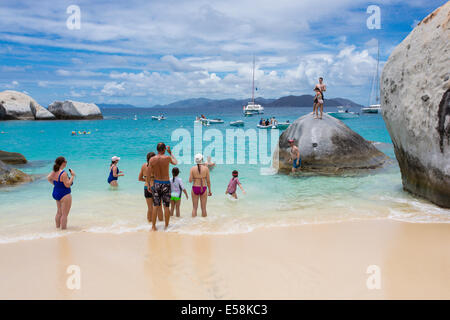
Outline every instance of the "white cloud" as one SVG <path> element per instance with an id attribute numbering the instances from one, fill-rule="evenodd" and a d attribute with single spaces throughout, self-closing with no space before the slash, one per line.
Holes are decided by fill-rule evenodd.
<path id="1" fill-rule="evenodd" d="M 13 89 L 18 87 L 19 86 L 19 82 L 15 80 L 13 81 L 11 81 L 11 82 L 4 85 L 5 88 L 8 89 Z"/>
<path id="2" fill-rule="evenodd" d="M 124 82 L 120 83 L 114 82 L 109 82 L 107 83 L 106 83 L 101 91 L 103 93 L 109 96 L 114 96 L 123 95 L 125 90 L 124 86 L 125 84 Z"/>
<path id="3" fill-rule="evenodd" d="M 125 94 L 137 97 L 170 97 L 163 100 L 169 102 L 180 99 L 204 96 L 212 98 L 248 98 L 251 94 L 251 81 L 252 67 L 251 62 L 234 64 L 234 72 L 219 76 L 216 72 L 206 71 L 203 67 L 215 65 L 220 69 L 229 62 L 219 60 L 215 61 L 209 57 L 206 62 L 191 58 L 191 65 L 201 66 L 203 70 L 167 73 L 143 71 L 139 72 L 112 72 L 109 77 L 114 81 L 106 83 L 101 93 L 113 96 L 121 96 Z M 258 94 L 267 97 L 277 97 L 281 95 L 310 93 L 319 76 L 323 76 L 329 87 L 330 94 L 340 96 L 353 90 L 352 86 L 358 86 L 369 82 L 377 62 L 369 55 L 367 50 L 358 51 L 354 46 L 348 46 L 335 54 L 313 54 L 304 56 L 296 66 L 283 71 L 260 69 L 265 64 L 258 62 L 255 76 L 258 89 Z"/>
<path id="4" fill-rule="evenodd" d="M 74 87 L 73 94 L 97 95 L 99 99 L 119 99 L 126 96 L 145 97 L 158 103 L 188 97 L 204 96 L 222 98 L 237 98 L 251 95 L 252 56 L 256 53 L 258 94 L 267 97 L 278 97 L 285 94 L 309 93 L 318 76 L 324 76 L 329 87 L 327 95 L 357 97 L 363 94 L 375 66 L 376 47 L 371 35 L 360 36 L 365 23 L 367 0 L 322 0 L 319 5 L 316 0 L 265 0 L 191 1 L 138 0 L 101 2 L 78 0 L 82 15 L 81 30 L 69 30 L 65 27 L 67 3 L 44 0 L 37 2 L 18 0 L 0 5 L 0 39 L 11 43 L 0 48 L 0 58 L 7 55 L 26 56 L 33 66 L 33 79 L 39 79 L 37 85 L 42 88 L 59 88 L 63 93 Z M 30 77 L 25 78 L 15 77 L 21 70 L 5 66 L 1 69 L 7 71 L 24 86 Z M 389 43 L 383 42 L 382 53 L 390 52 L 395 42 Z M 34 46 L 61 48 L 61 50 L 33 50 Z M 397 0 L 389 0 L 389 5 L 401 3 Z M 413 0 L 415 5 L 421 5 L 420 0 Z M 11 75 L 2 83 L 11 81 Z"/>
<path id="5" fill-rule="evenodd" d="M 71 74 L 71 72 L 66 70 L 61 69 L 57 69 L 59 70 L 56 70 L 56 73 L 61 76 L 70 76 Z"/>

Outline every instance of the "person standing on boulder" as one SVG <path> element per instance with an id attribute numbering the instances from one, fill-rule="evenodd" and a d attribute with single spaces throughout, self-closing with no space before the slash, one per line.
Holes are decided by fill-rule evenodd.
<path id="1" fill-rule="evenodd" d="M 318 119 L 316 118 L 322 119 L 323 115 L 323 97 L 322 93 L 319 88 L 316 87 L 314 90 L 315 91 L 314 106 L 314 119 Z M 319 107 L 321 107 L 321 109 L 320 118 L 319 116 Z"/>
<path id="2" fill-rule="evenodd" d="M 154 212 L 161 210 L 161 205 L 163 202 L 164 208 L 165 228 L 169 226 L 170 215 L 171 187 L 169 173 L 169 165 L 171 164 L 175 165 L 178 163 L 176 159 L 172 154 L 170 147 L 168 145 L 167 150 L 169 156 L 165 155 L 166 149 L 166 145 L 162 142 L 157 145 L 158 154 L 150 159 L 150 162 L 147 171 L 146 177 L 148 185 L 151 187 L 153 198 L 153 205 L 155 209 Z M 152 214 L 152 230 L 156 231 L 156 220 L 157 214 Z"/>
<path id="3" fill-rule="evenodd" d="M 288 142 L 291 149 L 290 152 L 290 157 L 289 162 L 292 162 L 292 173 L 294 173 L 298 170 L 296 169 L 301 169 L 301 161 L 299 148 L 294 144 L 295 142 L 295 140 L 293 139 L 289 139 Z"/>
<path id="4" fill-rule="evenodd" d="M 323 77 L 320 77 L 319 79 L 319 83 L 314 87 L 320 90 L 321 98 L 320 100 L 319 98 L 317 104 L 316 109 L 318 114 L 318 110 L 320 107 L 321 114 L 320 119 L 322 119 L 324 103 L 324 93 L 326 90 L 327 89 L 325 84 L 323 82 Z"/>

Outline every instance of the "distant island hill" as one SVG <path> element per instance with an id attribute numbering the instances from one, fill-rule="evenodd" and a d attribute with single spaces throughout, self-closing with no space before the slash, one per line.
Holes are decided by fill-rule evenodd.
<path id="1" fill-rule="evenodd" d="M 108 104 L 102 103 L 96 104 L 69 100 L 61 101 L 55 101 L 46 108 L 42 106 L 34 99 L 30 96 L 22 92 L 7 90 L 0 93 L 0 120 L 69 120 L 92 119 L 104 119 L 101 110 L 110 109 L 119 109 L 138 108 L 130 104 Z M 179 101 L 165 105 L 156 105 L 150 108 L 161 110 L 162 109 L 208 109 L 241 108 L 248 103 L 251 99 L 220 99 L 194 98 Z M 292 95 L 274 99 L 255 98 L 255 102 L 262 105 L 267 108 L 276 107 L 311 107 L 314 97 L 311 95 L 294 96 Z M 340 98 L 332 98 L 326 100 L 326 107 L 332 107 L 341 106 L 361 108 L 362 106 L 348 99 Z"/>
<path id="2" fill-rule="evenodd" d="M 172 108 L 170 109 L 187 108 L 241 108 L 248 103 L 252 99 L 219 99 L 197 98 L 192 98 L 178 101 L 164 105 L 155 105 L 151 108 L 157 109 Z M 315 96 L 309 95 L 302 95 L 298 96 L 290 95 L 291 96 L 286 96 L 276 99 L 267 99 L 259 97 L 255 99 L 255 103 L 261 104 L 265 107 L 311 107 Z M 342 98 L 331 98 L 325 100 L 325 106 L 330 107 L 345 106 L 349 107 L 360 108 L 363 106 L 348 99 Z M 136 108 L 138 107 L 128 104 L 111 104 L 99 103 L 98 106 L 103 109 L 116 108 Z"/>

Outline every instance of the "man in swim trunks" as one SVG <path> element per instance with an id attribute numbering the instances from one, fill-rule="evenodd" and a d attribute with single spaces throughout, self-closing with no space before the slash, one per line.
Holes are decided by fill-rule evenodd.
<path id="1" fill-rule="evenodd" d="M 323 94 L 326 90 L 326 86 L 323 82 L 323 78 L 321 77 L 319 78 L 319 82 L 320 83 L 316 84 L 315 88 L 317 88 L 321 91 L 323 96 L 325 95 Z"/>
<path id="2" fill-rule="evenodd" d="M 169 165 L 171 164 L 175 165 L 178 163 L 175 157 L 172 155 L 170 147 L 168 146 L 161 142 L 157 146 L 158 154 L 150 159 L 150 164 L 148 167 L 146 176 L 150 187 L 151 187 L 153 198 L 153 204 L 156 209 L 156 212 L 161 209 L 161 203 L 164 203 L 165 230 L 168 227 L 170 218 L 170 205 L 171 193 L 169 171 Z M 156 231 L 156 214 L 152 214 L 152 230 Z M 169 155 L 165 155 L 166 149 Z"/>
<path id="3" fill-rule="evenodd" d="M 301 171 L 301 161 L 299 149 L 294 143 L 296 141 L 293 139 L 289 139 L 288 142 L 291 149 L 290 154 L 290 162 L 291 160 L 293 165 L 292 168 L 292 173 L 295 173 L 299 168 Z"/>

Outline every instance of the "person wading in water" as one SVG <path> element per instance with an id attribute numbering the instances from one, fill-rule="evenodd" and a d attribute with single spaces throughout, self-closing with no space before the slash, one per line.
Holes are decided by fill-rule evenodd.
<path id="1" fill-rule="evenodd" d="M 164 206 L 165 230 L 168 227 L 170 218 L 170 207 L 171 192 L 169 170 L 170 164 L 175 165 L 178 163 L 176 159 L 172 154 L 170 147 L 168 145 L 167 150 L 165 144 L 161 142 L 157 146 L 157 150 L 158 154 L 151 158 L 149 164 L 147 171 L 146 178 L 148 185 L 151 187 L 153 199 L 154 213 L 161 209 L 161 202 Z M 156 231 L 156 220 L 157 214 L 152 214 L 152 230 Z M 169 155 L 165 155 L 166 149 Z"/>

